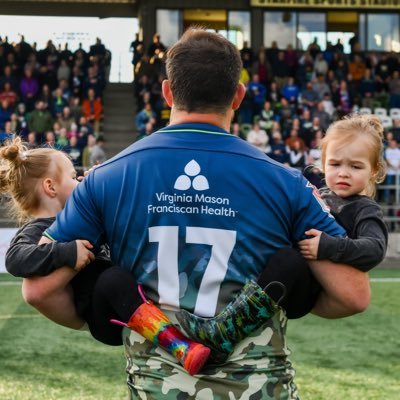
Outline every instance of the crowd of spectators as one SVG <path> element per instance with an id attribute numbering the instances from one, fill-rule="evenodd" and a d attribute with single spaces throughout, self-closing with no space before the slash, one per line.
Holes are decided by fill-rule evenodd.
<path id="1" fill-rule="evenodd" d="M 50 39 L 44 49 L 38 49 L 36 43 L 29 44 L 22 35 L 19 43 L 9 43 L 7 37 L 0 38 L 0 139 L 3 143 L 11 134 L 19 134 L 31 147 L 42 146 L 51 146 L 65 151 L 77 167 L 89 167 L 105 160 L 105 155 L 102 149 L 101 124 L 103 111 L 102 96 L 110 71 L 111 54 L 98 37 L 88 52 L 83 49 L 81 43 L 76 51 L 71 51 L 66 44 L 57 48 Z"/>
<path id="2" fill-rule="evenodd" d="M 263 47 L 257 50 L 250 48 L 246 42 L 240 51 L 243 63 L 240 81 L 246 86 L 246 95 L 233 120 L 231 132 L 256 146 L 275 160 L 301 170 L 317 186 L 321 185 L 319 142 L 332 122 L 352 112 L 374 112 L 379 109 L 385 129 L 385 158 L 389 167 L 385 185 L 393 185 L 400 170 L 400 94 L 400 62 L 398 53 L 362 52 L 358 43 L 353 39 L 350 54 L 345 54 L 340 39 L 335 45 L 329 44 L 323 52 L 315 39 L 305 51 L 296 51 L 290 44 L 283 50 L 274 42 L 267 48 Z M 166 75 L 163 60 L 166 50 L 157 33 L 148 47 L 137 36 L 131 45 L 135 75 L 135 91 L 138 107 L 136 125 L 139 137 L 151 134 L 154 130 L 167 125 L 170 111 L 161 94 L 161 83 Z M 381 200 L 388 202 L 396 200 L 393 190 L 385 189 L 381 195 Z"/>

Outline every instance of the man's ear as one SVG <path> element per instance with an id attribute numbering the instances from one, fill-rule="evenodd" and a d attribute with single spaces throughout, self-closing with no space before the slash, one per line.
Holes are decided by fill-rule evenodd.
<path id="1" fill-rule="evenodd" d="M 162 83 L 162 92 L 163 96 L 169 107 L 172 107 L 173 103 L 173 97 L 170 86 L 169 80 L 164 80 Z"/>
<path id="2" fill-rule="evenodd" d="M 54 181 L 50 178 L 45 178 L 42 182 L 42 187 L 45 194 L 50 197 L 53 198 L 57 195 L 56 190 L 54 186 Z"/>
<path id="3" fill-rule="evenodd" d="M 237 110 L 239 107 L 245 95 L 246 90 L 245 86 L 241 83 L 239 83 L 237 87 L 236 91 L 232 104 L 232 108 L 233 110 Z"/>

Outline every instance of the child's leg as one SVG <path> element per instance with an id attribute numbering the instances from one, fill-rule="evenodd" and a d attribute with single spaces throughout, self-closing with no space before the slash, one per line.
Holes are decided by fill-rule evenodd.
<path id="1" fill-rule="evenodd" d="M 194 340 L 202 343 L 213 349 L 212 359 L 216 362 L 223 362 L 232 352 L 237 343 L 253 332 L 266 324 L 278 309 L 277 303 L 286 310 L 289 318 L 298 318 L 306 314 L 312 309 L 319 292 L 319 285 L 313 277 L 307 264 L 299 252 L 290 248 L 285 248 L 280 250 L 272 257 L 259 278 L 256 282 L 249 282 L 232 302 L 228 304 L 222 312 L 213 318 L 204 318 L 198 317 L 185 311 L 178 312 L 176 316 L 186 334 Z"/>
<path id="2" fill-rule="evenodd" d="M 292 319 L 299 318 L 309 313 L 312 309 L 322 288 L 312 274 L 307 262 L 298 251 L 292 248 L 283 248 L 271 257 L 266 267 L 258 278 L 257 282 L 276 303 L 282 295 L 282 289 L 277 285 L 273 285 L 267 286 L 272 282 L 280 282 L 286 287 L 286 294 L 283 300 L 279 304 L 286 312 L 287 318 Z"/>
<path id="3" fill-rule="evenodd" d="M 137 283 L 133 275 L 129 271 L 116 267 L 110 267 L 100 275 L 95 284 L 92 299 L 92 307 L 87 316 L 90 332 L 94 338 L 108 345 L 122 345 L 122 327 L 114 324 L 110 323 L 110 319 L 119 319 L 123 321 L 128 321 L 131 316 L 142 303 L 137 288 Z"/>
<path id="4" fill-rule="evenodd" d="M 111 267 L 101 274 L 96 283 L 93 295 L 92 315 L 89 322 L 90 331 L 95 338 L 105 343 L 112 345 L 122 344 L 121 326 L 110 323 L 111 318 L 129 322 L 125 325 L 134 330 L 156 345 L 161 347 L 176 357 L 188 372 L 192 375 L 198 373 L 208 358 L 210 350 L 201 344 L 193 342 L 182 335 L 163 312 L 154 305 L 149 302 L 144 303 L 138 291 L 138 285 L 131 272 L 118 267 Z"/>

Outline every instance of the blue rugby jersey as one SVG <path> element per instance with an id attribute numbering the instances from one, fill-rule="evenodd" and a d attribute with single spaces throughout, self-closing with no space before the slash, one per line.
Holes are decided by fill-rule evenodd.
<path id="1" fill-rule="evenodd" d="M 265 266 L 270 256 L 283 246 L 292 246 L 305 237 L 304 232 L 313 227 L 334 236 L 344 235 L 345 231 L 335 221 L 321 202 L 317 192 L 299 172 L 275 162 L 249 144 L 217 127 L 206 124 L 183 124 L 169 126 L 134 144 L 96 169 L 78 185 L 54 224 L 46 232 L 46 236 L 54 240 L 63 241 L 86 239 L 97 246 L 104 242 L 109 243 L 112 259 L 115 264 L 132 271 L 137 280 L 142 283 L 148 295 L 157 303 L 189 310 L 203 316 L 211 316 L 220 311 L 248 279 L 256 279 Z"/>

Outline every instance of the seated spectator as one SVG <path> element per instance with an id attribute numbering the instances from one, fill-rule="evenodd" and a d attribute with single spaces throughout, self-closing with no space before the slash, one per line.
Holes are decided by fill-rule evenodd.
<path id="1" fill-rule="evenodd" d="M 289 165 L 288 164 L 288 155 L 286 146 L 282 139 L 282 134 L 278 131 L 273 131 L 272 134 L 272 138 L 271 149 L 269 153 L 268 154 L 269 157 L 280 163 Z"/>
<path id="2" fill-rule="evenodd" d="M 241 125 L 242 124 L 252 124 L 254 115 L 253 104 L 252 94 L 248 89 L 246 86 L 246 91 L 243 99 L 238 110 L 238 119 Z"/>
<path id="3" fill-rule="evenodd" d="M 297 80 L 302 83 L 302 88 L 304 88 L 304 84 L 311 81 L 313 77 L 314 73 L 314 61 L 311 55 L 308 51 L 305 51 L 299 60 L 299 64 L 298 69 L 296 75 Z"/>
<path id="4" fill-rule="evenodd" d="M 75 167 L 78 167 L 82 165 L 82 150 L 78 145 L 78 140 L 76 136 L 72 136 L 69 140 L 69 145 L 63 149 L 65 153 L 69 156 L 72 162 Z"/>
<path id="5" fill-rule="evenodd" d="M 329 114 L 325 111 L 324 104 L 322 101 L 318 103 L 317 108 L 312 114 L 313 118 L 318 116 L 320 128 L 324 131 L 326 131 L 329 126 L 331 122 L 331 118 Z"/>
<path id="6" fill-rule="evenodd" d="M 393 72 L 391 80 L 390 80 L 388 85 L 390 98 L 389 99 L 389 108 L 400 108 L 400 80 L 399 71 L 397 70 Z"/>
<path id="7" fill-rule="evenodd" d="M 88 123 L 92 124 L 95 134 L 98 134 L 100 129 L 100 122 L 102 114 L 102 103 L 100 98 L 95 96 L 95 89 L 89 88 L 88 93 L 87 99 L 83 100 L 82 107 L 82 112 L 83 116 L 87 119 Z"/>
<path id="8" fill-rule="evenodd" d="M 92 128 L 86 118 L 87 117 L 81 116 L 79 120 L 78 126 L 78 130 L 80 131 L 84 130 L 85 131 L 87 135 L 95 133 L 94 132 Z"/>
<path id="9" fill-rule="evenodd" d="M 256 147 L 260 150 L 265 153 L 270 151 L 270 147 L 268 146 L 269 138 L 267 134 L 264 130 L 260 129 L 260 124 L 257 122 L 255 122 L 252 129 L 248 132 L 246 139 L 249 143 Z"/>
<path id="10" fill-rule="evenodd" d="M 72 74 L 70 82 L 71 82 L 71 86 L 72 96 L 76 97 L 81 98 L 83 93 L 83 85 L 84 75 L 80 68 L 80 67 L 75 65 L 72 70 Z"/>
<path id="11" fill-rule="evenodd" d="M 301 151 L 305 149 L 305 144 L 303 140 L 299 135 L 299 131 L 296 129 L 291 129 L 289 137 L 285 140 L 285 145 L 287 146 L 287 150 L 288 154 L 291 150 L 295 150 L 297 146 L 297 144 L 300 144 Z"/>
<path id="12" fill-rule="evenodd" d="M 308 154 L 308 159 L 307 163 L 308 165 L 312 165 L 313 167 L 318 169 L 318 173 L 319 175 L 322 170 L 321 150 L 320 147 L 321 141 L 323 137 L 323 132 L 320 130 L 315 133 L 315 137 L 314 140 L 312 140 Z"/>
<path id="13" fill-rule="evenodd" d="M 15 113 L 17 120 L 17 127 L 15 131 L 20 133 L 22 135 L 20 136 L 25 136 L 29 133 L 27 120 L 28 118 L 28 114 L 26 110 L 26 107 L 24 103 L 19 103 L 16 108 Z"/>
<path id="14" fill-rule="evenodd" d="M 299 136 L 304 140 L 306 147 L 310 147 L 311 142 L 314 138 L 313 122 L 312 120 L 311 113 L 309 109 L 304 109 L 304 110 L 300 118 L 300 129 Z"/>
<path id="15" fill-rule="evenodd" d="M 66 129 L 69 133 L 71 130 L 71 125 L 74 124 L 76 125 L 74 117 L 71 114 L 70 108 L 67 106 L 65 106 L 62 111 L 62 113 L 57 119 L 61 127 Z"/>
<path id="16" fill-rule="evenodd" d="M 252 67 L 252 71 L 258 75 L 260 83 L 261 83 L 267 87 L 269 80 L 270 82 L 271 76 L 271 68 L 267 60 L 266 55 L 265 48 L 261 47 L 258 52 L 256 61 Z"/>
<path id="17" fill-rule="evenodd" d="M 327 84 L 325 80 L 325 76 L 320 74 L 317 74 L 316 78 L 313 82 L 312 86 L 313 90 L 317 93 L 318 97 L 318 101 L 322 100 L 325 93 L 330 93 L 330 88 L 328 84 Z"/>
<path id="18" fill-rule="evenodd" d="M 105 86 L 105 82 L 103 78 L 99 73 L 97 68 L 96 67 L 92 65 L 92 66 L 88 68 L 88 73 L 86 78 L 84 79 L 83 84 L 83 92 L 87 94 L 89 89 L 93 89 L 95 98 L 101 98 Z"/>
<path id="19" fill-rule="evenodd" d="M 357 55 L 354 55 L 353 59 L 354 60 L 349 63 L 349 68 L 348 70 L 351 75 L 353 80 L 357 83 L 357 87 L 363 78 L 365 74 L 366 66 L 364 62 L 360 56 L 356 54 Z"/>
<path id="20" fill-rule="evenodd" d="M 137 131 L 139 136 L 141 136 L 145 135 L 146 129 L 146 124 L 151 121 L 154 126 L 156 122 L 156 115 L 154 111 L 153 111 L 150 103 L 147 103 L 144 107 L 144 109 L 139 112 L 136 116 L 135 121 Z"/>
<path id="21" fill-rule="evenodd" d="M 72 93 L 69 87 L 69 82 L 63 79 L 58 82 L 58 87 L 61 89 L 63 98 L 67 101 L 67 104 L 69 104 L 70 99 L 72 95 Z"/>
<path id="22" fill-rule="evenodd" d="M 36 134 L 33 132 L 29 132 L 27 136 L 27 147 L 30 149 L 36 148 L 38 147 L 38 143 L 36 139 Z"/>
<path id="23" fill-rule="evenodd" d="M 18 80 L 14 74 L 13 71 L 12 67 L 10 65 L 6 65 L 4 68 L 3 74 L 0 78 L 0 87 L 4 88 L 5 84 L 5 83 L 9 83 L 12 90 L 16 92 L 19 90 L 19 85 Z"/>
<path id="24" fill-rule="evenodd" d="M 69 81 L 70 79 L 71 73 L 71 69 L 66 60 L 65 59 L 61 59 L 60 64 L 58 67 L 57 72 L 57 80 L 59 81 L 65 79 L 63 80 Z"/>
<path id="25" fill-rule="evenodd" d="M 168 125 L 171 113 L 171 109 L 168 105 L 164 98 L 161 104 L 162 105 L 157 108 L 156 115 L 156 124 L 155 129 L 160 129 Z"/>
<path id="26" fill-rule="evenodd" d="M 28 123 L 29 131 L 36 133 L 37 140 L 41 141 L 45 132 L 51 130 L 53 123 L 53 119 L 51 113 L 45 108 L 45 104 L 41 101 L 37 101 L 35 104 L 35 110 L 31 112 L 28 119 Z"/>
<path id="27" fill-rule="evenodd" d="M 38 96 L 38 100 L 40 100 L 44 102 L 45 103 L 45 107 L 51 112 L 53 112 L 53 96 L 51 92 L 50 87 L 46 84 L 45 83 L 42 87 Z"/>
<path id="28" fill-rule="evenodd" d="M 395 140 L 399 143 L 400 143 L 400 119 L 394 119 L 393 122 L 392 133 Z"/>
<path id="29" fill-rule="evenodd" d="M 247 41 L 245 41 L 244 40 L 242 49 L 240 50 L 240 54 L 244 68 L 249 69 L 252 67 L 254 59 L 253 51 L 252 50 L 249 46 Z"/>
<path id="30" fill-rule="evenodd" d="M 283 87 L 281 91 L 282 96 L 286 99 L 287 99 L 290 104 L 297 105 L 297 103 L 300 91 L 298 85 L 296 85 L 293 77 L 289 77 L 287 82 Z"/>
<path id="31" fill-rule="evenodd" d="M 272 73 L 277 84 L 279 90 L 283 87 L 287 80 L 290 75 L 290 67 L 286 64 L 285 59 L 285 54 L 283 51 L 279 51 L 278 56 L 274 63 L 271 64 L 272 69 Z"/>
<path id="32" fill-rule="evenodd" d="M 39 84 L 37 79 L 33 75 L 33 71 L 29 68 L 24 69 L 24 76 L 20 83 L 20 87 L 21 99 L 25 104 L 28 110 L 29 111 L 33 109 L 35 102 L 37 96 L 39 92 Z"/>
<path id="33" fill-rule="evenodd" d="M 400 172 L 400 150 L 397 141 L 393 138 L 389 140 L 389 145 L 384 151 L 384 158 L 387 164 L 387 172 L 385 180 L 383 185 L 395 185 L 396 181 L 396 177 Z M 391 203 L 397 200 L 396 198 L 398 194 L 394 193 L 394 189 L 388 188 L 384 190 L 384 201 L 387 203 Z"/>
<path id="34" fill-rule="evenodd" d="M 63 112 L 63 109 L 68 106 L 68 102 L 63 95 L 62 87 L 61 89 L 60 87 L 55 90 L 54 95 L 51 106 L 51 110 L 53 114 L 56 118 L 60 118 Z"/>
<path id="35" fill-rule="evenodd" d="M 242 66 L 241 72 L 239 78 L 239 82 L 243 84 L 247 87 L 250 81 L 250 75 L 247 69 L 243 67 Z"/>
<path id="36" fill-rule="evenodd" d="M 45 138 L 44 142 L 43 147 L 54 148 L 56 147 L 56 143 L 55 136 L 53 132 L 54 131 L 47 131 L 45 134 Z"/>
<path id="37" fill-rule="evenodd" d="M 18 98 L 17 95 L 16 91 L 12 89 L 10 82 L 5 82 L 3 88 L 3 89 L 0 93 L 0 102 L 4 101 L 2 100 L 7 100 L 10 106 L 10 107 L 14 107 Z"/>
<path id="38" fill-rule="evenodd" d="M 231 126 L 230 133 L 235 136 L 238 137 L 242 138 L 242 135 L 240 129 L 240 124 L 238 122 L 234 122 Z"/>
<path id="39" fill-rule="evenodd" d="M 275 110 L 280 108 L 281 106 L 281 96 L 279 88 L 277 82 L 273 81 L 271 83 L 269 91 L 268 90 L 266 99 L 271 103 L 271 108 Z"/>
<path id="40" fill-rule="evenodd" d="M 311 109 L 315 108 L 319 100 L 319 96 L 317 92 L 313 89 L 313 85 L 312 82 L 307 82 L 306 87 L 306 89 L 301 92 L 301 105 L 306 108 Z"/>
<path id="41" fill-rule="evenodd" d="M 336 106 L 339 116 L 343 116 L 351 112 L 353 104 L 353 102 L 345 80 L 341 80 L 337 92 L 333 94 L 333 101 L 335 106 Z"/>
<path id="42" fill-rule="evenodd" d="M 90 160 L 91 152 L 96 143 L 96 139 L 94 135 L 88 135 L 87 145 L 84 148 L 82 154 L 82 165 L 85 169 L 89 169 L 92 166 Z"/>
<path id="43" fill-rule="evenodd" d="M 5 126 L 6 122 L 11 122 L 11 116 L 13 113 L 13 109 L 10 105 L 8 101 L 8 100 L 5 99 L 0 102 L 0 129 L 3 130 Z"/>
<path id="44" fill-rule="evenodd" d="M 325 93 L 322 101 L 321 102 L 322 105 L 324 110 L 329 116 L 332 121 L 336 112 L 333 102 L 329 93 Z"/>
<path id="45" fill-rule="evenodd" d="M 92 148 L 90 154 L 90 166 L 92 166 L 101 164 L 106 161 L 106 155 L 103 148 L 104 144 L 104 139 L 101 135 L 96 139 L 96 143 Z"/>
<path id="46" fill-rule="evenodd" d="M 266 95 L 266 88 L 264 84 L 260 83 L 258 74 L 253 74 L 252 78 L 248 85 L 247 89 L 251 94 L 251 96 L 253 104 L 253 115 L 255 114 L 259 114 L 263 107 L 265 101 Z"/>
<path id="47" fill-rule="evenodd" d="M 292 146 L 292 147 L 289 152 L 289 165 L 293 168 L 303 171 L 306 166 L 307 162 L 307 153 L 306 153 L 302 144 L 299 137 L 299 139 L 295 141 L 293 141 Z"/>
<path id="48" fill-rule="evenodd" d="M 362 97 L 367 97 L 372 98 L 375 94 L 377 87 L 376 82 L 373 78 L 371 73 L 371 69 L 367 68 L 365 71 L 363 79 L 361 81 L 359 90 Z"/>
<path id="49" fill-rule="evenodd" d="M 324 58 L 323 52 L 322 54 L 321 52 L 316 55 L 314 65 L 314 71 L 317 76 L 319 75 L 326 76 L 329 68 L 327 61 Z"/>
<path id="50" fill-rule="evenodd" d="M 298 58 L 297 53 L 294 49 L 292 44 L 288 44 L 284 53 L 284 58 L 286 63 L 289 68 L 289 75 L 290 77 L 294 77 L 296 73 L 296 69 L 298 64 Z"/>
<path id="51" fill-rule="evenodd" d="M 274 119 L 274 112 L 271 108 L 271 104 L 268 100 L 264 103 L 264 107 L 262 111 L 260 112 L 259 117 L 259 122 L 260 128 L 264 130 L 269 134 L 271 131 Z"/>
<path id="52" fill-rule="evenodd" d="M 281 98 L 281 106 L 279 110 L 278 108 L 277 114 L 279 117 L 280 125 L 281 123 L 283 137 L 287 137 L 289 133 L 292 123 L 292 121 L 296 113 L 295 110 L 294 106 L 290 104 L 289 103 L 285 98 Z"/>
<path id="53" fill-rule="evenodd" d="M 80 103 L 80 98 L 76 96 L 72 97 L 71 98 L 69 104 L 70 111 L 75 123 L 79 123 L 79 121 L 82 115 L 82 107 Z"/>
<path id="54" fill-rule="evenodd" d="M 60 128 L 59 132 L 56 136 L 56 148 L 60 150 L 63 150 L 69 146 L 69 140 L 67 136 L 67 130 L 64 128 Z"/>

